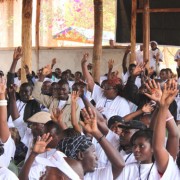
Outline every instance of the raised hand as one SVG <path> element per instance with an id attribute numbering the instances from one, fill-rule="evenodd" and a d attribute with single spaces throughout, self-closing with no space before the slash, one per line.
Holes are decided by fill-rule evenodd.
<path id="1" fill-rule="evenodd" d="M 49 151 L 50 149 L 51 148 L 46 148 L 49 143 L 52 139 L 52 137 L 50 137 L 50 133 L 46 133 L 48 134 L 43 134 L 42 137 L 39 136 L 33 148 L 33 152 L 37 154 L 43 153 Z"/>
<path id="2" fill-rule="evenodd" d="M 61 110 L 58 108 L 53 108 L 52 110 L 51 117 L 54 122 L 59 124 L 60 123 L 63 121 L 62 114 L 63 116 L 63 110 Z"/>
<path id="3" fill-rule="evenodd" d="M 165 83 L 162 95 L 160 102 L 160 105 L 163 106 L 169 106 L 174 100 L 179 91 L 177 88 L 177 82 L 175 80 L 171 79 L 166 83 Z"/>
<path id="4" fill-rule="evenodd" d="M 79 91 L 72 91 L 71 96 L 71 101 L 73 102 L 77 102 L 77 101 L 79 97 Z"/>
<path id="5" fill-rule="evenodd" d="M 108 69 L 113 69 L 114 61 L 113 59 L 109 59 L 108 64 Z"/>
<path id="6" fill-rule="evenodd" d="M 162 95 L 162 91 L 159 83 L 156 84 L 155 80 L 149 80 L 148 83 L 145 83 L 147 89 L 150 93 L 151 94 L 147 93 L 144 93 L 146 96 L 155 101 L 158 103 L 160 102 Z"/>
<path id="7" fill-rule="evenodd" d="M 42 71 L 42 74 L 45 76 L 49 75 L 52 71 L 51 66 L 52 65 L 48 65 L 44 67 Z"/>
<path id="8" fill-rule="evenodd" d="M 89 133 L 93 135 L 97 132 L 98 132 L 97 122 L 96 115 L 95 111 L 89 107 L 88 110 L 88 111 L 84 108 L 82 111 L 82 115 L 84 119 L 84 123 L 83 121 L 80 121 L 80 123 L 85 131 L 88 133 Z"/>
<path id="9" fill-rule="evenodd" d="M 137 76 L 140 75 L 141 72 L 144 71 L 144 64 L 142 63 L 140 64 L 138 64 L 135 68 L 132 73 L 133 76 Z"/>
<path id="10" fill-rule="evenodd" d="M 146 104 L 142 107 L 143 114 L 144 113 L 150 113 L 155 109 L 148 103 Z"/>
<path id="11" fill-rule="evenodd" d="M 126 47 L 125 53 L 128 54 L 131 50 L 131 46 L 130 45 Z"/>
<path id="12" fill-rule="evenodd" d="M 16 48 L 15 48 L 13 56 L 13 61 L 17 61 L 21 58 L 23 54 L 22 49 L 22 47 L 18 47 Z"/>
<path id="13" fill-rule="evenodd" d="M 51 65 L 52 63 L 53 67 L 56 63 L 56 58 L 53 58 L 52 61 Z"/>
<path id="14" fill-rule="evenodd" d="M 86 52 L 86 54 L 85 52 L 81 61 L 81 64 L 83 64 L 87 62 L 89 57 L 89 53 Z"/>

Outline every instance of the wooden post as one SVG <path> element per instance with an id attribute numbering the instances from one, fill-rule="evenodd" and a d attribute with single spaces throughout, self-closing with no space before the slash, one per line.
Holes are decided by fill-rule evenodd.
<path id="1" fill-rule="evenodd" d="M 134 63 L 136 59 L 136 51 L 135 53 L 136 45 L 136 17 L 137 13 L 136 15 L 137 4 L 137 0 L 132 0 L 132 4 L 131 17 L 131 55 L 130 64 Z"/>
<path id="2" fill-rule="evenodd" d="M 102 42 L 103 24 L 103 0 L 94 0 L 94 39 L 93 56 L 93 77 L 95 81 L 95 82 L 99 82 L 100 78 L 100 68 L 102 53 Z"/>
<path id="3" fill-rule="evenodd" d="M 40 69 L 39 68 L 39 28 L 40 18 L 40 14 L 41 0 L 37 0 L 36 9 L 36 49 L 35 47 L 36 51 L 36 55 L 37 69 L 36 70 Z"/>
<path id="4" fill-rule="evenodd" d="M 149 49 L 150 33 L 150 20 L 149 5 L 149 0 L 144 0 L 144 5 L 143 20 L 143 47 L 144 45 L 143 56 L 144 62 L 149 62 Z M 148 67 L 150 65 L 147 65 L 147 69 Z"/>
<path id="5" fill-rule="evenodd" d="M 32 66 L 31 62 L 32 58 L 32 0 L 23 0 L 22 9 L 22 46 L 23 54 L 21 66 L 21 83 L 26 82 L 26 76 L 25 71 L 23 67 L 25 66 L 23 65 L 28 65 L 28 66 L 31 72 L 31 66 Z"/>

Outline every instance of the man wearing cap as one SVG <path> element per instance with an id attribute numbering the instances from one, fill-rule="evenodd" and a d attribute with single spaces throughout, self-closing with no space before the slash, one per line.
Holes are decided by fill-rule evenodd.
<path id="1" fill-rule="evenodd" d="M 122 132 L 120 136 L 120 146 L 119 151 L 120 149 L 120 154 L 122 155 L 124 159 L 126 164 L 133 163 L 131 162 L 136 162 L 135 158 L 132 152 L 132 145 L 130 144 L 130 140 L 132 136 L 136 131 L 141 130 L 145 130 L 147 128 L 146 125 L 145 125 L 141 122 L 140 121 L 133 120 L 131 121 L 125 122 L 125 123 L 118 126 L 122 128 Z"/>
<path id="2" fill-rule="evenodd" d="M 151 48 L 149 52 L 150 58 L 149 56 L 150 60 L 149 58 L 150 66 L 151 69 L 152 67 L 157 74 L 159 77 L 160 68 L 161 70 L 160 63 L 161 62 L 163 61 L 163 57 L 162 53 L 157 46 L 158 46 L 158 43 L 156 41 L 152 41 L 150 42 Z"/>

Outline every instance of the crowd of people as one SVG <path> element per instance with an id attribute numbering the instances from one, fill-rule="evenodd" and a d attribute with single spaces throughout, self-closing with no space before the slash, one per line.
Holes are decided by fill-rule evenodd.
<path id="1" fill-rule="evenodd" d="M 180 150 L 179 146 L 180 124 L 180 98 L 179 94 L 180 70 L 180 51 L 176 52 L 175 59 L 177 63 L 177 74 L 174 74 L 170 68 L 161 69 L 161 63 L 163 60 L 162 52 L 158 49 L 158 43 L 152 40 L 151 45 L 149 64 L 149 69 L 146 68 L 147 62 L 143 62 L 143 46 L 141 45 L 136 57 L 136 64 L 131 64 L 127 68 L 127 57 L 130 52 L 130 46 L 126 48 L 122 62 L 123 75 L 119 78 L 119 73 L 113 70 L 114 61 L 111 58 L 108 62 L 108 72 L 100 78 L 100 83 L 94 81 L 91 71 L 94 66 L 88 62 L 89 54 L 84 52 L 81 62 L 82 72 L 78 71 L 73 74 L 69 69 L 62 72 L 54 58 L 51 63 L 41 69 L 36 73 L 30 71 L 27 65 L 24 66 L 26 74 L 27 82 L 21 84 L 21 69 L 17 70 L 16 65 L 21 58 L 23 53 L 21 47 L 15 48 L 12 63 L 6 78 L 2 70 L 0 73 L 0 179 L 7 180 L 14 180 L 18 179 L 23 180 L 47 180 L 51 179 L 94 180 L 172 180 L 180 178 Z M 54 69 L 55 64 L 59 67 Z"/>

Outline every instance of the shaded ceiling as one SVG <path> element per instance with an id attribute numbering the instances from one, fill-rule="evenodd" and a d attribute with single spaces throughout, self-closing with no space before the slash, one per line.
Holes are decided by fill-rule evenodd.
<path id="1" fill-rule="evenodd" d="M 180 13 L 179 12 L 177 13 L 151 13 L 150 16 L 150 40 L 156 40 L 159 44 L 166 45 L 175 45 L 180 46 L 180 25 L 179 21 L 180 17 Z M 116 41 L 121 43 L 130 42 L 130 38 L 131 16 L 131 1 L 133 0 L 117 0 L 117 22 L 116 37 Z M 180 8 L 180 0 L 150 0 L 150 8 Z M 142 31 L 143 27 L 142 20 L 142 14 L 137 14 L 137 37 L 136 41 L 139 43 L 143 43 L 143 35 Z"/>

